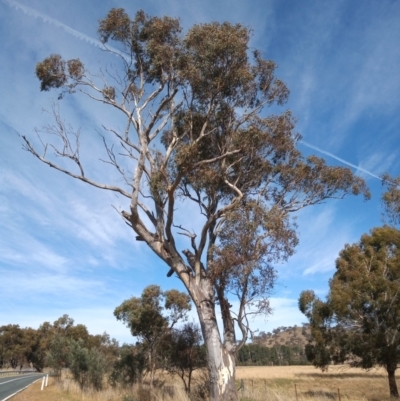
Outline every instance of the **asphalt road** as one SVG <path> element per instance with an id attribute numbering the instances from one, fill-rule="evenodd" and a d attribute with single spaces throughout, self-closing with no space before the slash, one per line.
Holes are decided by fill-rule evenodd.
<path id="1" fill-rule="evenodd" d="M 46 374 L 35 373 L 30 374 L 25 374 L 17 376 L 12 376 L 0 378 L 0 401 L 5 401 L 11 396 L 23 389 L 37 380 L 42 378 Z"/>

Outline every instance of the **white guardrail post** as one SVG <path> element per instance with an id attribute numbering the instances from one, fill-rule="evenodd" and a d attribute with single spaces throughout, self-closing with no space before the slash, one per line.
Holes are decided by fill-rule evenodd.
<path id="1" fill-rule="evenodd" d="M 45 381 L 45 376 L 43 376 L 43 377 L 41 388 L 41 392 L 43 390 Z"/>
<path id="2" fill-rule="evenodd" d="M 49 386 L 48 385 L 48 381 L 49 375 L 47 374 L 46 376 L 45 387 Z"/>

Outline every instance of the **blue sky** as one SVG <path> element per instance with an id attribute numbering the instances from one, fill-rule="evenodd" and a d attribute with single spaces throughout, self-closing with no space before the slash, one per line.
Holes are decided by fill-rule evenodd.
<path id="1" fill-rule="evenodd" d="M 335 260 L 345 243 L 353 243 L 373 227 L 382 224 L 380 200 L 382 188 L 378 177 L 385 172 L 400 175 L 399 143 L 400 138 L 400 1 L 396 0 L 303 0 L 208 0 L 185 2 L 173 0 L 156 1 L 20 0 L 0 0 L 0 253 L 0 325 L 10 323 L 37 328 L 44 321 L 53 321 L 65 313 L 87 326 L 91 333 L 96 334 L 106 331 L 121 342 L 132 342 L 129 331 L 113 317 L 113 309 L 132 295 L 138 296 L 148 284 L 158 284 L 164 289 L 181 288 L 177 279 L 165 277 L 167 270 L 144 244 L 134 240 L 134 234 L 122 221 L 113 208 L 126 207 L 125 201 L 112 194 L 88 187 L 43 165 L 22 149 L 21 141 L 16 133 L 34 136 L 34 130 L 51 121 L 46 111 L 57 96 L 55 92 L 41 92 L 34 71 L 36 63 L 52 53 L 60 53 L 66 58 L 81 58 L 92 72 L 104 63 L 105 55 L 98 47 L 97 23 L 113 7 L 123 7 L 132 16 L 140 7 L 150 14 L 180 17 L 185 29 L 196 23 L 222 21 L 238 22 L 254 29 L 250 46 L 260 49 L 264 57 L 274 60 L 278 65 L 277 75 L 288 84 L 291 94 L 287 106 L 298 119 L 297 130 L 304 136 L 299 148 L 307 155 L 314 154 L 324 157 L 330 165 L 347 165 L 366 179 L 372 194 L 372 201 L 352 197 L 305 209 L 298 214 L 300 244 L 295 255 L 286 263 L 278 266 L 279 278 L 271 303 L 275 314 L 254 321 L 252 326 L 268 332 L 276 327 L 300 324 L 306 320 L 296 307 L 301 290 L 313 289 L 324 298 L 329 280 L 334 271 Z M 101 144 L 96 130 L 103 123 L 116 121 L 112 112 L 102 109 L 79 97 L 66 97 L 61 104 L 62 116 L 75 127 L 81 127 L 84 144 L 91 146 L 84 155 L 90 166 L 96 166 Z M 98 169 L 94 174 L 112 179 L 111 172 Z"/>

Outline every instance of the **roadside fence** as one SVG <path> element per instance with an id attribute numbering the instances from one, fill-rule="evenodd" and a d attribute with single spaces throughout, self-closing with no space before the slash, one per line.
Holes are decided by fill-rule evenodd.
<path id="1" fill-rule="evenodd" d="M 275 393 L 281 393 L 282 390 L 289 396 L 291 400 L 297 401 L 308 400 L 314 398 L 318 399 L 342 401 L 355 398 L 360 399 L 364 399 L 366 395 L 365 389 L 355 390 L 342 390 L 338 387 L 311 385 L 308 383 L 293 383 L 292 388 L 286 385 L 280 390 L 274 386 L 270 387 L 267 380 L 244 380 L 242 379 L 237 389 L 238 394 L 240 399 L 244 400 L 255 399 L 253 400 L 273 401 L 281 397 L 275 397 Z"/>

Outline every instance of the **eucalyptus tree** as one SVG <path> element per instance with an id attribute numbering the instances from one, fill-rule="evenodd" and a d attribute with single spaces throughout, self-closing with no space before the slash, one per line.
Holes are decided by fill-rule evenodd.
<path id="1" fill-rule="evenodd" d="M 140 11 L 131 19 L 123 9 L 112 9 L 100 23 L 98 33 L 106 51 L 114 54 L 119 61 L 113 68 L 90 74 L 80 59 L 65 60 L 55 53 L 37 64 L 36 71 L 42 90 L 60 89 L 60 98 L 69 92 L 89 97 L 94 102 L 109 106 L 120 113 L 122 130 L 103 122 L 107 161 L 122 177 L 118 182 L 97 181 L 93 171 L 88 171 L 78 131 L 72 131 L 55 110 L 55 123 L 45 127 L 40 134 L 42 150 L 24 135 L 25 148 L 47 165 L 97 188 L 116 192 L 127 201 L 125 209 L 119 213 L 136 234 L 136 239 L 147 245 L 165 264 L 168 276 L 176 275 L 185 286 L 197 310 L 207 351 L 212 400 L 236 400 L 235 377 L 235 354 L 249 336 L 249 313 L 269 312 L 268 295 L 274 283 L 275 273 L 272 264 L 291 256 L 297 243 L 295 227 L 291 214 L 304 207 L 320 203 L 329 198 L 341 198 L 348 194 L 368 193 L 363 180 L 354 176 L 348 168 L 328 167 L 323 160 L 314 156 L 305 159 L 295 146 L 301 137 L 294 130 L 295 120 L 289 111 L 276 112 L 288 99 L 289 91 L 284 83 L 275 76 L 275 62 L 264 59 L 260 51 L 249 48 L 250 30 L 242 25 L 216 22 L 194 25 L 184 34 L 177 18 L 151 17 Z M 200 217 L 196 227 L 182 215 L 183 206 L 195 204 Z M 217 324 L 217 307 L 221 312 L 223 325 L 221 334 Z M 180 249 L 178 238 L 187 239 L 187 249 Z M 268 116 L 264 111 L 271 105 L 276 113 Z M 231 308 L 233 296 L 237 296 L 236 309 Z M 241 334 L 241 340 L 236 340 L 235 325 Z M 60 157 L 72 164 L 60 163 Z M 46 133 L 53 139 L 48 144 Z"/>
<path id="2" fill-rule="evenodd" d="M 319 300 L 313 291 L 302 291 L 299 302 L 300 309 L 309 319 L 313 341 L 306 348 L 307 356 L 315 365 L 324 369 L 332 362 L 349 364 L 367 369 L 377 365 L 385 368 L 388 374 L 389 388 L 391 397 L 399 397 L 395 376 L 395 372 L 400 360 L 400 231 L 392 227 L 385 226 L 371 230 L 371 235 L 363 235 L 358 243 L 345 246 L 336 262 L 336 271 L 330 282 L 330 290 L 326 302 Z"/>
<path id="3" fill-rule="evenodd" d="M 153 387 L 154 376 L 157 366 L 157 356 L 160 352 L 160 346 L 162 341 L 171 331 L 178 322 L 184 322 L 187 318 L 187 313 L 191 308 L 190 297 L 186 294 L 173 289 L 163 292 L 158 285 L 150 285 L 143 290 L 141 297 L 132 297 L 124 302 L 114 310 L 114 314 L 117 319 L 123 321 L 130 329 L 133 336 L 137 337 L 143 350 L 148 356 L 147 370 L 150 375 L 150 386 Z"/>
<path id="4" fill-rule="evenodd" d="M 192 388 L 193 374 L 195 370 L 206 367 L 205 349 L 202 343 L 201 332 L 197 324 L 191 323 L 186 323 L 180 328 L 171 330 L 164 339 L 161 345 L 162 354 L 165 358 L 165 362 L 164 369 L 172 375 L 178 375 L 182 381 L 186 392 L 190 395 Z"/>
<path id="5" fill-rule="evenodd" d="M 19 325 L 8 324 L 6 325 L 0 326 L 0 359 L 1 365 L 5 365 L 15 369 L 25 363 L 25 353 L 26 349 L 25 345 L 24 330 L 19 327 Z"/>

